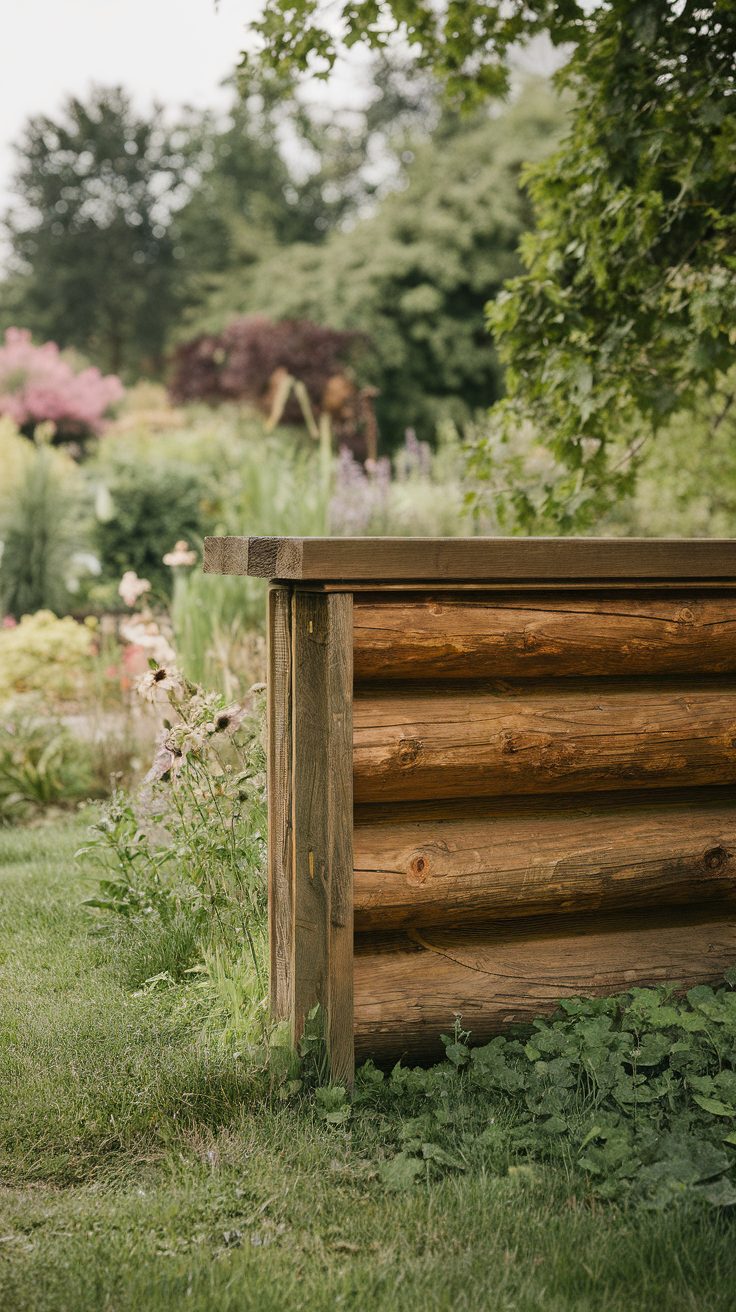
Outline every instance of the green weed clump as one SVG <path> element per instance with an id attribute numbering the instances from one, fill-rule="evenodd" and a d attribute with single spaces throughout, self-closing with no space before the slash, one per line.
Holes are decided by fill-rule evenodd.
<path id="1" fill-rule="evenodd" d="M 541 1164 L 560 1164 L 577 1188 L 603 1199 L 661 1208 L 683 1199 L 729 1208 L 736 1205 L 736 968 L 720 988 L 697 986 L 680 999 L 665 989 L 637 989 L 617 998 L 564 1001 L 556 1018 L 538 1019 L 525 1037 L 500 1036 L 474 1049 L 459 1026 L 446 1040 L 446 1060 L 427 1071 L 396 1066 L 388 1077 L 368 1063 L 359 1073 L 352 1115 L 369 1106 L 383 1115 L 387 1139 L 394 1148 L 379 1168 L 388 1187 L 400 1190 L 440 1173 L 481 1169 L 534 1175 Z M 331 1117 L 351 1116 L 346 1097 L 334 1090 L 328 1096 Z"/>

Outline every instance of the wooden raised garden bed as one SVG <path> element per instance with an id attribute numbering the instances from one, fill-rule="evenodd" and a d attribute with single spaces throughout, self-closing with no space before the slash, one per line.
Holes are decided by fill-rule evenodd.
<path id="1" fill-rule="evenodd" d="M 457 1013 L 476 1042 L 554 1008 L 561 997 L 609 993 L 666 981 L 686 987 L 718 978 L 736 958 L 736 542 L 549 539 L 343 539 L 211 538 L 206 543 L 205 571 L 269 577 L 269 885 L 272 1011 L 299 1035 L 311 1007 L 321 1004 L 334 1079 L 351 1081 L 355 1058 L 384 1061 L 436 1057 Z"/>

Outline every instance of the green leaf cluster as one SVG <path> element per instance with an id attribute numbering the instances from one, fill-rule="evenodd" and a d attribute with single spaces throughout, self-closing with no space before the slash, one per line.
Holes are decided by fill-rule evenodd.
<path id="1" fill-rule="evenodd" d="M 559 1162 L 597 1198 L 635 1201 L 659 1209 L 681 1199 L 719 1206 L 736 1205 L 736 970 L 732 970 L 723 987 L 697 986 L 682 999 L 663 989 L 637 989 L 617 998 L 565 1001 L 556 1017 L 536 1020 L 530 1033 L 497 1037 L 481 1047 L 471 1047 L 458 1021 L 454 1034 L 445 1038 L 446 1060 L 427 1071 L 397 1066 L 387 1077 L 369 1064 L 359 1073 L 355 1097 L 356 1117 L 363 1106 L 386 1116 L 385 1126 L 391 1150 L 380 1169 L 388 1189 L 408 1188 L 419 1179 L 482 1164 L 501 1174 L 532 1175 L 536 1164 Z"/>
<path id="2" fill-rule="evenodd" d="M 275 0 L 255 27 L 264 42 L 263 59 L 273 65 L 305 69 L 314 55 L 328 71 L 342 47 L 361 41 L 374 49 L 403 36 L 417 62 L 442 77 L 451 96 L 470 104 L 509 87 L 508 51 L 542 32 L 572 52 L 559 78 L 573 98 L 569 129 L 558 152 L 526 174 L 538 221 L 521 246 L 524 269 L 489 306 L 489 320 L 506 373 L 508 395 L 473 452 L 473 472 L 484 482 L 496 468 L 498 442 L 513 442 L 523 425 L 533 425 L 559 467 L 542 479 L 541 495 L 518 497 L 513 509 L 516 524 L 524 531 L 570 530 L 591 522 L 634 485 L 639 445 L 677 411 L 688 411 L 700 386 L 710 387 L 736 358 L 736 4 L 732 1 L 603 0 L 594 6 L 579 0 L 465 0 L 437 5 L 430 0 L 345 0 L 331 24 L 319 0 Z"/>
<path id="3" fill-rule="evenodd" d="M 527 175 L 536 213 L 536 229 L 522 240 L 522 256 L 526 269 L 489 307 L 489 318 L 506 371 L 509 398 L 499 418 L 507 431 L 526 419 L 550 435 L 550 447 L 571 475 L 582 469 L 585 481 L 610 503 L 630 489 L 635 462 L 608 455 L 620 433 L 629 431 L 635 440 L 657 432 L 675 411 L 692 409 L 698 385 L 711 386 L 736 357 L 736 120 L 733 111 L 736 40 L 736 7 L 726 4 L 676 6 L 622 2 L 608 5 L 577 47 L 564 76 L 576 99 L 570 129 L 558 152 Z M 561 527 L 569 527 L 570 490 L 562 483 L 556 488 Z M 593 496 L 576 518 L 590 521 L 601 509 L 601 499 Z"/>

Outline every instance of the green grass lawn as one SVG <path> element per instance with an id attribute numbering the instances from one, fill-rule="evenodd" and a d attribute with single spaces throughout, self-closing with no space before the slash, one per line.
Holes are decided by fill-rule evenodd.
<path id="1" fill-rule="evenodd" d="M 575 1195 L 563 1169 L 507 1173 L 480 1159 L 463 1172 L 392 1194 L 376 1169 L 385 1122 L 365 1109 L 352 1124 L 327 1124 L 309 1098 L 287 1104 L 269 1096 L 245 1063 L 219 1053 L 202 1040 L 201 1000 L 194 983 L 135 997 L 124 940 L 93 937 L 79 903 L 87 890 L 72 857 L 83 833 L 79 821 L 0 833 L 0 1309 L 86 1312 L 277 1309 L 461 1309 L 530 1312 L 558 1309 L 603 1312 L 732 1311 L 736 1302 L 736 1231 L 728 1213 L 696 1208 L 622 1210 Z"/>

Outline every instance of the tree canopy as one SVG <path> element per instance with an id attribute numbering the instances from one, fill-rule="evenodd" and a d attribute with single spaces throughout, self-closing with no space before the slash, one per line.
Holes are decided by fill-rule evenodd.
<path id="1" fill-rule="evenodd" d="M 85 99 L 69 98 L 57 115 L 31 117 L 17 145 L 13 203 L 3 219 L 11 254 L 1 291 L 0 328 L 19 325 L 87 354 L 107 371 L 160 374 L 171 339 L 186 334 L 188 315 L 218 287 L 229 285 L 258 261 L 294 243 L 319 244 L 348 216 L 361 211 L 377 191 L 376 155 L 396 171 L 394 141 L 427 107 L 426 79 L 404 76 L 400 65 L 382 59 L 373 70 L 374 89 L 361 113 L 327 116 L 305 105 L 287 84 L 252 75 L 242 80 L 227 115 L 188 110 L 174 118 L 138 112 L 123 89 L 98 87 Z"/>
<path id="2" fill-rule="evenodd" d="M 375 49 L 403 36 L 417 62 L 443 77 L 450 97 L 471 103 L 509 88 L 509 50 L 543 31 L 570 53 L 559 77 L 571 96 L 570 126 L 558 151 L 529 173 L 537 229 L 522 241 L 523 270 L 490 305 L 489 317 L 506 370 L 507 395 L 486 444 L 476 449 L 476 469 L 496 459 L 498 436 L 529 421 L 546 435 L 557 461 L 542 501 L 516 510 L 527 528 L 550 522 L 564 529 L 598 514 L 603 504 L 630 485 L 640 445 L 674 413 L 691 405 L 699 385 L 711 385 L 736 357 L 736 0 L 604 0 L 594 5 L 576 0 L 448 0 L 345 0 L 328 26 L 320 0 L 273 0 L 254 28 L 263 40 L 263 59 L 273 66 L 327 74 L 342 47 L 364 42 Z M 632 439 L 622 459 L 621 435 Z"/>
<path id="3" fill-rule="evenodd" d="M 96 89 L 86 102 L 70 97 L 58 119 L 38 115 L 29 120 L 17 149 L 16 204 L 5 219 L 11 246 L 10 282 L 5 299 L 14 318 L 43 338 L 50 338 L 89 353 L 102 367 L 115 373 L 148 360 L 149 367 L 160 358 L 169 323 L 181 304 L 174 276 L 175 252 L 169 217 L 183 186 L 187 162 L 186 152 L 160 124 L 137 115 L 122 88 Z"/>
<path id="4" fill-rule="evenodd" d="M 484 112 L 462 121 L 449 116 L 429 141 L 416 143 L 403 187 L 384 197 L 375 211 L 344 231 L 335 231 L 323 245 L 295 244 L 272 255 L 224 283 L 199 316 L 203 327 L 217 330 L 236 312 L 266 312 L 273 317 L 310 319 L 334 328 L 365 333 L 372 347 L 361 355 L 362 379 L 378 387 L 377 408 L 383 442 L 395 444 L 408 424 L 430 439 L 443 416 L 461 420 L 501 395 L 500 369 L 484 323 L 484 305 L 519 268 L 516 251 L 520 236 L 531 221 L 530 206 L 518 183 L 523 163 L 550 150 L 561 122 L 560 109 L 545 87 L 529 87 L 521 101 L 497 117 Z"/>

